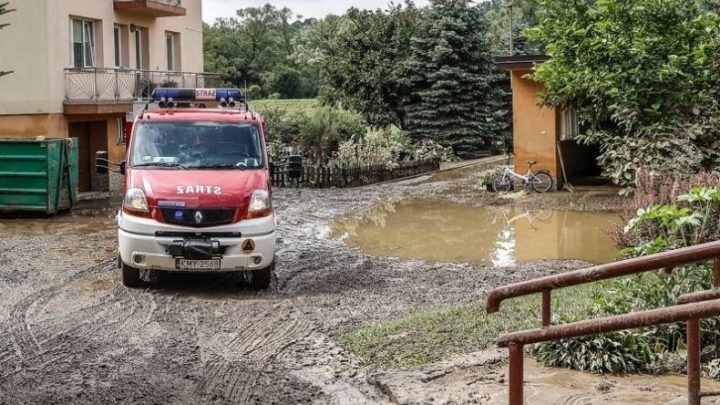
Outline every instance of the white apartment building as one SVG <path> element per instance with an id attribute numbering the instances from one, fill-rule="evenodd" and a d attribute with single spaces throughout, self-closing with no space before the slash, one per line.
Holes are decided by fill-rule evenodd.
<path id="1" fill-rule="evenodd" d="M 111 160 L 122 161 L 125 151 L 123 127 L 155 87 L 208 87 L 217 76 L 203 73 L 202 0 L 6 0 L 15 11 L 0 17 L 0 23 L 11 23 L 0 32 L 0 69 L 14 73 L 0 77 L 0 137 L 75 137 L 79 147 L 79 191 L 104 190 L 109 188 L 108 177 L 96 176 L 94 168 L 94 155 L 97 150 L 109 150 Z"/>

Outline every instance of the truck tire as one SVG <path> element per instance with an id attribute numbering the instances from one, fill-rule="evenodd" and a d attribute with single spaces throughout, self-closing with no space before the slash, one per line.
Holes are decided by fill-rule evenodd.
<path id="1" fill-rule="evenodd" d="M 251 272 L 251 284 L 254 289 L 259 290 L 267 290 L 271 283 L 275 267 L 275 261 L 271 265 L 266 268 L 257 270 Z"/>
<path id="2" fill-rule="evenodd" d="M 121 262 L 122 281 L 123 285 L 129 288 L 141 288 L 145 285 L 144 281 L 140 277 L 140 270 L 136 268 L 127 265 Z"/>

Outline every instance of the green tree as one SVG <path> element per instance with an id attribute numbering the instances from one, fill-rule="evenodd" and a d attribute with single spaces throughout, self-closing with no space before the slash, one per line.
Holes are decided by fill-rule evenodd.
<path id="1" fill-rule="evenodd" d="M 278 65 L 267 77 L 265 81 L 265 90 L 270 94 L 279 94 L 281 98 L 287 98 L 289 99 L 300 98 L 304 96 L 304 80 L 300 71 L 291 66 L 283 65 Z"/>
<path id="2" fill-rule="evenodd" d="M 9 3 L 10 2 L 0 3 L 0 16 L 4 15 L 11 12 L 16 11 L 13 9 L 8 9 Z M 13 73 L 12 71 L 0 71 L 0 77 L 3 76 Z M 0 30 L 10 25 L 9 23 L 0 23 Z"/>
<path id="3" fill-rule="evenodd" d="M 481 9 L 472 5 L 469 0 L 433 0 L 412 42 L 411 50 L 412 54 L 407 64 L 407 76 L 412 89 L 412 98 L 407 107 L 408 114 L 406 128 L 416 141 L 431 139 L 453 148 L 456 154 L 473 154 L 479 149 L 491 149 L 496 141 L 501 139 L 507 131 L 506 111 L 503 107 L 506 97 L 498 83 L 505 77 L 496 68 L 486 36 L 488 25 Z"/>
<path id="4" fill-rule="evenodd" d="M 544 103 L 554 106 L 578 108 L 586 131 L 580 139 L 585 142 L 599 145 L 602 151 L 599 161 L 607 175 L 620 185 L 633 185 L 637 168 L 642 165 L 654 170 L 679 170 L 696 171 L 708 165 L 717 154 L 720 117 L 717 74 L 720 26 L 718 17 L 702 11 L 695 0 L 541 0 L 540 25 L 527 31 L 530 38 L 543 44 L 552 59 L 536 69 L 535 78 L 546 85 Z"/>
<path id="5" fill-rule="evenodd" d="M 364 11 L 350 9 L 342 21 L 329 53 L 325 54 L 323 61 L 324 90 L 321 94 L 326 103 L 341 102 L 344 106 L 359 111 L 369 124 L 383 126 L 393 123 L 403 126 L 405 122 L 405 104 L 411 93 L 409 83 L 404 78 L 404 65 L 410 54 L 411 38 L 416 35 L 422 14 L 410 1 L 403 5 L 391 4 L 388 10 Z"/>

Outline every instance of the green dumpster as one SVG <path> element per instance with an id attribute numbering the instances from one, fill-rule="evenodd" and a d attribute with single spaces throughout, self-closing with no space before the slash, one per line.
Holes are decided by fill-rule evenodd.
<path id="1" fill-rule="evenodd" d="M 77 144 L 70 139 L 44 138 L 16 139 L 0 138 L 0 213 L 32 212 L 50 214 L 55 214 L 59 211 L 69 210 L 77 201 L 78 169 L 78 153 Z"/>

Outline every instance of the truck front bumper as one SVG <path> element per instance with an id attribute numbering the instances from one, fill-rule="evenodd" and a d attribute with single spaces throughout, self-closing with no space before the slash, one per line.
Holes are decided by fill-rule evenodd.
<path id="1" fill-rule="evenodd" d="M 169 247 L 186 238 L 206 238 L 218 242 L 222 251 L 219 270 L 203 270 L 203 272 L 228 272 L 257 270 L 269 267 L 274 261 L 276 245 L 276 219 L 274 215 L 269 217 L 243 221 L 239 223 L 225 226 L 206 228 L 191 228 L 172 225 L 158 222 L 153 219 L 136 217 L 119 212 L 118 217 L 118 237 L 120 258 L 126 265 L 143 270 L 178 271 L 192 271 L 176 269 L 176 257 L 169 254 Z M 254 242 L 254 249 L 251 251 L 242 249 L 248 247 L 247 240 Z"/>

